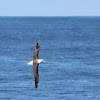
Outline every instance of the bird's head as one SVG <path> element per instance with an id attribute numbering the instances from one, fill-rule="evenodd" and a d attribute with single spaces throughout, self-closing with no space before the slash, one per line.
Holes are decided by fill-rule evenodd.
<path id="1" fill-rule="evenodd" d="M 44 62 L 45 63 L 47 62 L 42 59 L 39 59 L 38 62 L 40 63 Z"/>
<path id="2" fill-rule="evenodd" d="M 47 62 L 43 60 L 44 64 L 45 63 Z"/>

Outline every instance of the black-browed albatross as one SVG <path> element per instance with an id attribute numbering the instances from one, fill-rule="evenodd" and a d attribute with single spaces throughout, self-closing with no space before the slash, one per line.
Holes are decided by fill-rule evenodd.
<path id="1" fill-rule="evenodd" d="M 26 64 L 29 65 L 34 65 L 33 69 L 35 80 L 35 87 L 37 88 L 39 80 L 38 67 L 38 66 L 40 63 L 45 62 L 45 63 L 47 62 L 42 59 L 39 59 L 38 54 L 40 50 L 40 46 L 39 43 L 37 43 L 35 52 L 34 53 L 34 59 Z"/>

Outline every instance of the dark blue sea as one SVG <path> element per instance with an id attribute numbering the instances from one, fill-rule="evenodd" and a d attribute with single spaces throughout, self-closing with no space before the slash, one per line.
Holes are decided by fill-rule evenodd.
<path id="1" fill-rule="evenodd" d="M 100 17 L 0 17 L 0 100 L 100 100 Z M 37 42 L 40 44 L 40 48 L 39 57 L 43 59 L 48 63 L 43 63 L 39 64 L 39 82 L 37 90 L 35 86 L 33 70 L 33 66 L 27 66 L 26 63 L 32 60 L 34 51 L 35 51 Z"/>

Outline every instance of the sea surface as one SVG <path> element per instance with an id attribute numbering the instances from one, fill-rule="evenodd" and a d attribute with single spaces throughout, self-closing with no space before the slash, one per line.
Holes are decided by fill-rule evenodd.
<path id="1" fill-rule="evenodd" d="M 0 100 L 100 100 L 100 17 L 0 17 Z M 37 90 L 35 86 L 33 70 L 33 66 L 27 66 L 26 63 L 32 60 L 34 51 L 35 51 L 37 42 L 40 44 L 39 58 L 44 59 L 47 63 L 43 63 L 39 64 L 39 82 Z"/>

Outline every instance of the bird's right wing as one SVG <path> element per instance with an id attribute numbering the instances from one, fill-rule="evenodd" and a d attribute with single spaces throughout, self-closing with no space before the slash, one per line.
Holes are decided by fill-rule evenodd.
<path id="1" fill-rule="evenodd" d="M 33 70 L 35 79 L 35 86 L 37 89 L 39 80 L 38 68 L 38 64 L 34 64 Z"/>

